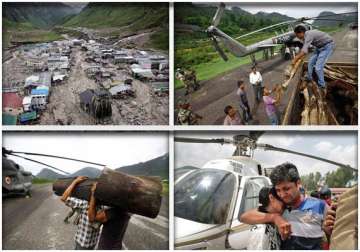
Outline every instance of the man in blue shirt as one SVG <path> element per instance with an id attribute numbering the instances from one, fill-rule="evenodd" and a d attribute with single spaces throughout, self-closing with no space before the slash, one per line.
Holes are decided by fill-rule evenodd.
<path id="1" fill-rule="evenodd" d="M 278 196 L 286 204 L 287 208 L 282 215 L 271 213 L 262 213 L 254 209 L 248 211 L 241 215 L 240 221 L 249 224 L 253 224 L 274 223 L 277 227 L 282 239 L 281 249 L 289 250 L 292 249 L 302 250 L 313 249 L 317 250 L 321 248 L 322 238 L 325 233 L 330 235 L 330 229 L 322 224 L 326 214 L 327 208 L 325 201 L 314 198 L 304 196 L 300 191 L 301 183 L 299 174 L 296 166 L 290 163 L 285 163 L 275 167 L 271 174 L 270 178 Z"/>

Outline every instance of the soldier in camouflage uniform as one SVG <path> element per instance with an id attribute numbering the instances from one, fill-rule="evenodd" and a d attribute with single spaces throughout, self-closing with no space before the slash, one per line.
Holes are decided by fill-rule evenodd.
<path id="1" fill-rule="evenodd" d="M 188 70 L 182 71 L 181 69 L 177 69 L 176 74 L 176 78 L 182 81 L 184 84 L 186 91 L 185 95 L 188 95 L 192 90 L 195 91 L 199 89 L 200 87 L 196 77 L 196 72 L 193 70 Z"/>
<path id="2" fill-rule="evenodd" d="M 193 112 L 192 113 L 191 106 L 189 103 L 185 103 L 183 104 L 181 103 L 177 106 L 179 107 L 179 111 L 177 117 L 177 121 L 179 125 L 196 125 L 200 124 L 198 122 L 199 119 L 202 119 L 202 117 Z"/>

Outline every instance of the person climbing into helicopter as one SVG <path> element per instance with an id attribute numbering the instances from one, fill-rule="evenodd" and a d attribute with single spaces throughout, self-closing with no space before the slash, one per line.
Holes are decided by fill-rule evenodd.
<path id="1" fill-rule="evenodd" d="M 313 71 L 314 67 L 318 79 L 317 84 L 320 88 L 325 89 L 326 87 L 324 76 L 324 67 L 328 59 L 334 51 L 335 43 L 332 37 L 326 33 L 315 29 L 313 30 L 307 30 L 303 25 L 299 25 L 294 28 L 294 32 L 297 38 L 304 41 L 303 46 L 299 54 L 296 55 L 292 62 L 293 65 L 305 55 L 309 53 L 309 48 L 311 45 L 315 47 L 315 50 L 313 54 L 310 58 L 308 64 L 308 69 L 307 80 L 312 82 L 313 78 Z"/>
<path id="2" fill-rule="evenodd" d="M 278 196 L 286 206 L 285 212 L 281 215 L 277 213 L 264 213 L 254 209 L 247 211 L 240 216 L 240 221 L 249 224 L 259 224 L 272 223 L 276 225 L 282 239 L 281 244 L 281 249 L 289 250 L 298 249 L 302 250 L 313 249 L 321 250 L 322 239 L 324 232 L 329 237 L 331 233 L 330 227 L 324 221 L 328 208 L 327 204 L 322 200 L 305 196 L 300 192 L 301 182 L 299 173 L 295 165 L 290 163 L 285 163 L 275 167 L 270 175 L 270 179 Z"/>

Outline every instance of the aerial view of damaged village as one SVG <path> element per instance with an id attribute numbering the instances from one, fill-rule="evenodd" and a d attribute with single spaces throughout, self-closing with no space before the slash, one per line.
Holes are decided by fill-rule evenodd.
<path id="1" fill-rule="evenodd" d="M 83 3 L 3 3 L 3 95 L 3 125 L 89 125 L 102 124 L 125 125 L 168 125 L 169 70 L 168 53 L 168 3 Z"/>

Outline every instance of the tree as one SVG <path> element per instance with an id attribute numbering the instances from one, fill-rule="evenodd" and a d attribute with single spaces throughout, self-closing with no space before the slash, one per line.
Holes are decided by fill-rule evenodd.
<path id="1" fill-rule="evenodd" d="M 334 171 L 326 174 L 325 180 L 326 184 L 330 187 L 346 187 L 346 184 L 351 180 L 353 180 L 357 178 L 357 174 L 350 169 L 342 167 Z"/>

